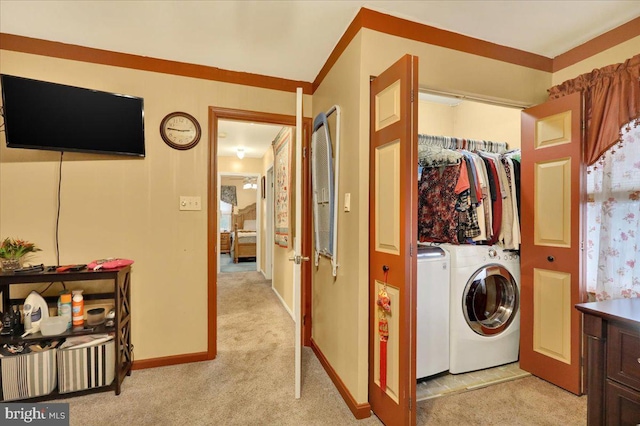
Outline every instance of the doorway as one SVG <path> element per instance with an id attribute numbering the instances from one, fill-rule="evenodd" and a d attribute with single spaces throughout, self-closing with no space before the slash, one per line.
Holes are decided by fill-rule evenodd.
<path id="1" fill-rule="evenodd" d="M 269 207 L 262 205 L 260 191 L 257 183 L 261 178 L 260 173 L 232 173 L 221 170 L 218 175 L 219 179 L 219 235 L 218 268 L 219 273 L 230 273 L 260 271 L 262 252 L 259 248 L 268 246 L 262 244 L 263 236 L 269 225 L 269 221 L 262 221 L 262 210 Z"/>
<path id="2" fill-rule="evenodd" d="M 217 286 L 219 239 L 220 228 L 219 221 L 219 209 L 218 190 L 220 183 L 219 173 L 222 172 L 219 162 L 219 139 L 228 136 L 220 131 L 220 120 L 276 125 L 282 127 L 294 127 L 296 122 L 295 116 L 290 116 L 266 113 L 209 107 L 209 155 L 208 198 L 207 202 L 209 214 L 208 221 L 208 345 L 207 351 L 208 359 L 215 359 L 217 352 Z M 303 253 L 310 253 L 311 249 L 310 226 L 310 213 L 306 207 L 312 205 L 308 200 L 310 196 L 308 159 L 304 157 L 302 174 L 303 180 L 303 215 L 301 238 Z M 301 297 L 302 315 L 307 314 L 310 303 L 310 283 L 311 269 L 307 262 L 302 268 L 302 292 Z M 311 119 L 303 119 L 303 129 L 302 146 L 308 150 Z M 310 341 L 311 321 L 306 321 L 302 331 L 304 344 Z M 228 172 L 242 174 L 241 168 L 233 169 L 231 165 Z M 274 265 L 271 269 L 272 274 L 278 269 L 273 255 Z M 258 191 L 262 191 L 261 180 L 258 180 Z M 265 205 L 266 201 L 260 197 L 260 204 Z M 237 151 L 230 156 L 239 157 Z M 248 151 L 244 150 L 244 155 L 248 158 Z M 263 250 L 257 246 L 256 250 Z M 267 243 L 272 243 L 273 239 Z"/>

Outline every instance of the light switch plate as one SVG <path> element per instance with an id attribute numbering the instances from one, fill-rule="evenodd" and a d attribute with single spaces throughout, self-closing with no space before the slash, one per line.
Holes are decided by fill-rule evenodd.
<path id="1" fill-rule="evenodd" d="M 179 207 L 180 211 L 197 211 L 201 210 L 201 196 L 180 196 Z"/>

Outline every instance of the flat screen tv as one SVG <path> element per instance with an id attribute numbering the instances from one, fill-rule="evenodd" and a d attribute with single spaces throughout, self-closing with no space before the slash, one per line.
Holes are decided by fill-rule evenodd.
<path id="1" fill-rule="evenodd" d="M 34 149 L 129 155 L 145 157 L 144 125 L 144 107 L 143 98 L 100 91 L 7 75 L 0 74 L 6 142 L 8 147 Z"/>

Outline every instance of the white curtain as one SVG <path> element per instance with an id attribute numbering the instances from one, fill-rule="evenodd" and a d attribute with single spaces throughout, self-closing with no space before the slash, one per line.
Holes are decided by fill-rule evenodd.
<path id="1" fill-rule="evenodd" d="M 587 214 L 587 284 L 589 292 L 595 292 L 596 300 L 640 297 L 640 128 L 627 125 L 621 128 L 622 142 L 606 151 L 598 161 L 587 168 L 587 189 L 588 193 Z"/>

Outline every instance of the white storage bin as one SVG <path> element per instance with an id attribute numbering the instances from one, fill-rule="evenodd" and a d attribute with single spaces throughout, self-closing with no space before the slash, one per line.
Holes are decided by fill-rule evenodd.
<path id="1" fill-rule="evenodd" d="M 50 394 L 56 386 L 56 355 L 57 349 L 53 348 L 42 352 L 37 352 L 0 358 L 2 389 L 2 401 L 10 401 L 36 397 Z"/>
<path id="2" fill-rule="evenodd" d="M 111 340 L 102 344 L 81 348 L 76 348 L 60 349 L 58 352 L 58 371 L 59 393 L 65 393 L 74 392 L 97 387 L 108 386 L 113 382 L 115 374 L 115 342 Z"/>

